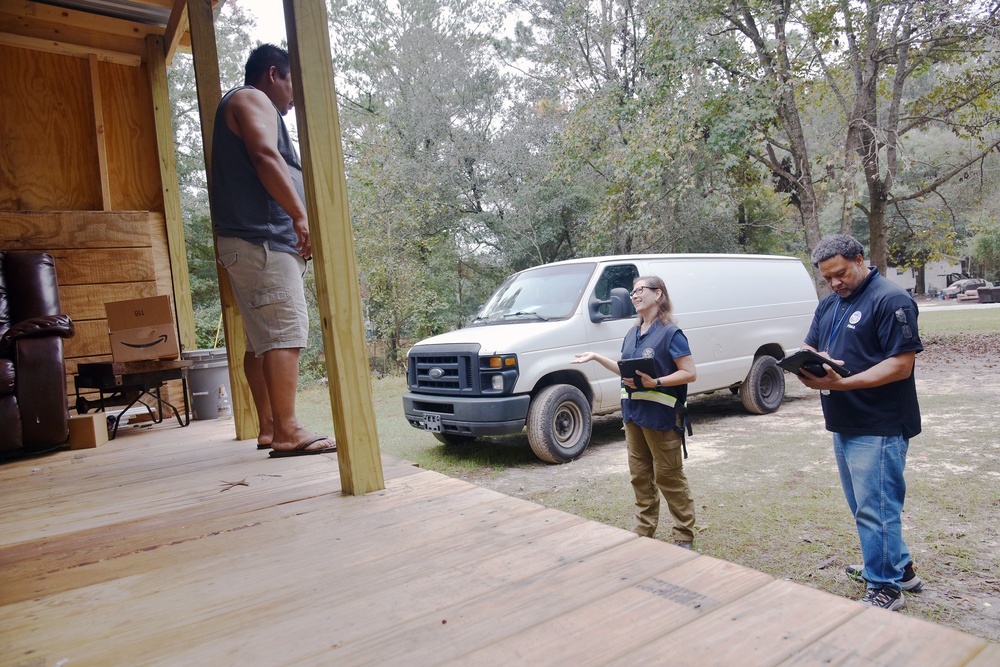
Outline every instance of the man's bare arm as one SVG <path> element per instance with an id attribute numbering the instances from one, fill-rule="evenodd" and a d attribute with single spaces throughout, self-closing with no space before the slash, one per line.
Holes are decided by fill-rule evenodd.
<path id="1" fill-rule="evenodd" d="M 302 257 L 310 258 L 312 253 L 305 207 L 295 188 L 288 167 L 277 148 L 278 136 L 278 124 L 277 113 L 272 102 L 263 92 L 253 89 L 245 89 L 235 92 L 226 108 L 225 119 L 228 127 L 243 141 L 251 161 L 265 189 L 290 216 L 298 238 L 296 249 Z"/>

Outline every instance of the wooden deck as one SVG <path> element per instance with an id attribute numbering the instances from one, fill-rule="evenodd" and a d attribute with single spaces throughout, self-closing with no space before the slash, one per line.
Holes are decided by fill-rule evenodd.
<path id="1" fill-rule="evenodd" d="M 337 459 L 328 456 L 270 459 L 248 442 L 233 442 L 231 422 L 194 422 L 186 429 L 165 423 L 149 430 L 129 431 L 97 449 L 67 451 L 0 465 L 0 665 L 37 665 L 459 665 L 963 665 L 981 667 L 1000 665 L 1000 645 L 898 613 L 867 608 L 848 600 L 465 483 L 397 461 L 385 461 L 386 490 L 359 497 L 341 496 Z"/>

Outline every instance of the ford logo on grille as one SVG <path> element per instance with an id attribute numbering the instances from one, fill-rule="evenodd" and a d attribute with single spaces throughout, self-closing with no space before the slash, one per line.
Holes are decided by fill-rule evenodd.
<path id="1" fill-rule="evenodd" d="M 445 372 L 442 368 L 436 367 L 432 367 L 428 373 L 429 377 L 433 380 L 439 380 L 445 376 Z"/>

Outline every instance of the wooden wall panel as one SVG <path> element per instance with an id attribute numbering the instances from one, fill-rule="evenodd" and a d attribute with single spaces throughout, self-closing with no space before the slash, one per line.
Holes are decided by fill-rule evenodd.
<path id="1" fill-rule="evenodd" d="M 72 318 L 77 335 L 64 341 L 64 348 L 70 404 L 75 404 L 75 385 L 73 376 L 79 363 L 112 361 L 104 303 L 165 294 L 173 296 L 163 214 L 140 211 L 103 212 L 99 211 L 12 212 L 0 210 L 0 249 L 37 250 L 49 252 L 55 259 L 63 311 Z M 178 406 L 183 401 L 179 381 L 167 384 L 164 398 Z M 96 397 L 91 391 L 87 398 Z"/>
<path id="2" fill-rule="evenodd" d="M 101 193 L 96 146 L 93 135 L 93 121 L 88 62 L 82 59 L 4 46 L 0 45 L 0 139 L 0 210 L 101 209 Z"/>
<path id="3" fill-rule="evenodd" d="M 60 284 L 73 285 L 84 284 L 127 283 L 155 281 L 156 277 L 154 267 L 152 248 L 123 248 L 76 250 L 49 250 L 55 259 Z"/>
<path id="4" fill-rule="evenodd" d="M 149 80 L 145 69 L 100 62 L 99 70 L 105 126 L 112 210 L 128 210 L 163 211 L 163 201 L 155 127 Z"/>
<path id="5" fill-rule="evenodd" d="M 165 217 L 160 214 L 150 214 L 149 219 L 150 239 L 153 255 L 155 282 L 164 291 L 160 293 L 172 293 L 171 267 Z"/>
<path id="6" fill-rule="evenodd" d="M 74 321 L 75 333 L 74 337 L 64 340 L 64 357 L 67 361 L 67 371 L 75 372 L 77 357 L 102 357 L 106 355 L 110 361 L 111 349 L 106 319 L 98 319 L 100 320 Z"/>
<path id="7" fill-rule="evenodd" d="M 156 282 L 129 282 L 100 285 L 61 285 L 59 289 L 62 309 L 74 322 L 78 321 L 105 318 L 106 314 L 104 303 L 130 299 L 157 296 L 158 292 Z"/>
<path id="8" fill-rule="evenodd" d="M 150 246 L 149 230 L 150 220 L 158 216 L 145 211 L 78 211 L 16 212 L 0 210 L 0 241 L 4 250 L 35 250 L 146 247 Z"/>

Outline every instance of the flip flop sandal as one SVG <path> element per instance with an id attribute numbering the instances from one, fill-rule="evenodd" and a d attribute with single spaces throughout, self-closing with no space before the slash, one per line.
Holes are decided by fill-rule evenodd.
<path id="1" fill-rule="evenodd" d="M 318 435 L 304 441 L 296 446 L 296 448 L 291 450 L 277 450 L 273 449 L 268 456 L 275 458 L 298 456 L 322 454 L 336 452 L 337 447 L 335 442 L 332 446 L 315 449 L 306 449 L 313 444 L 325 440 L 330 440 L 329 436 Z"/>

